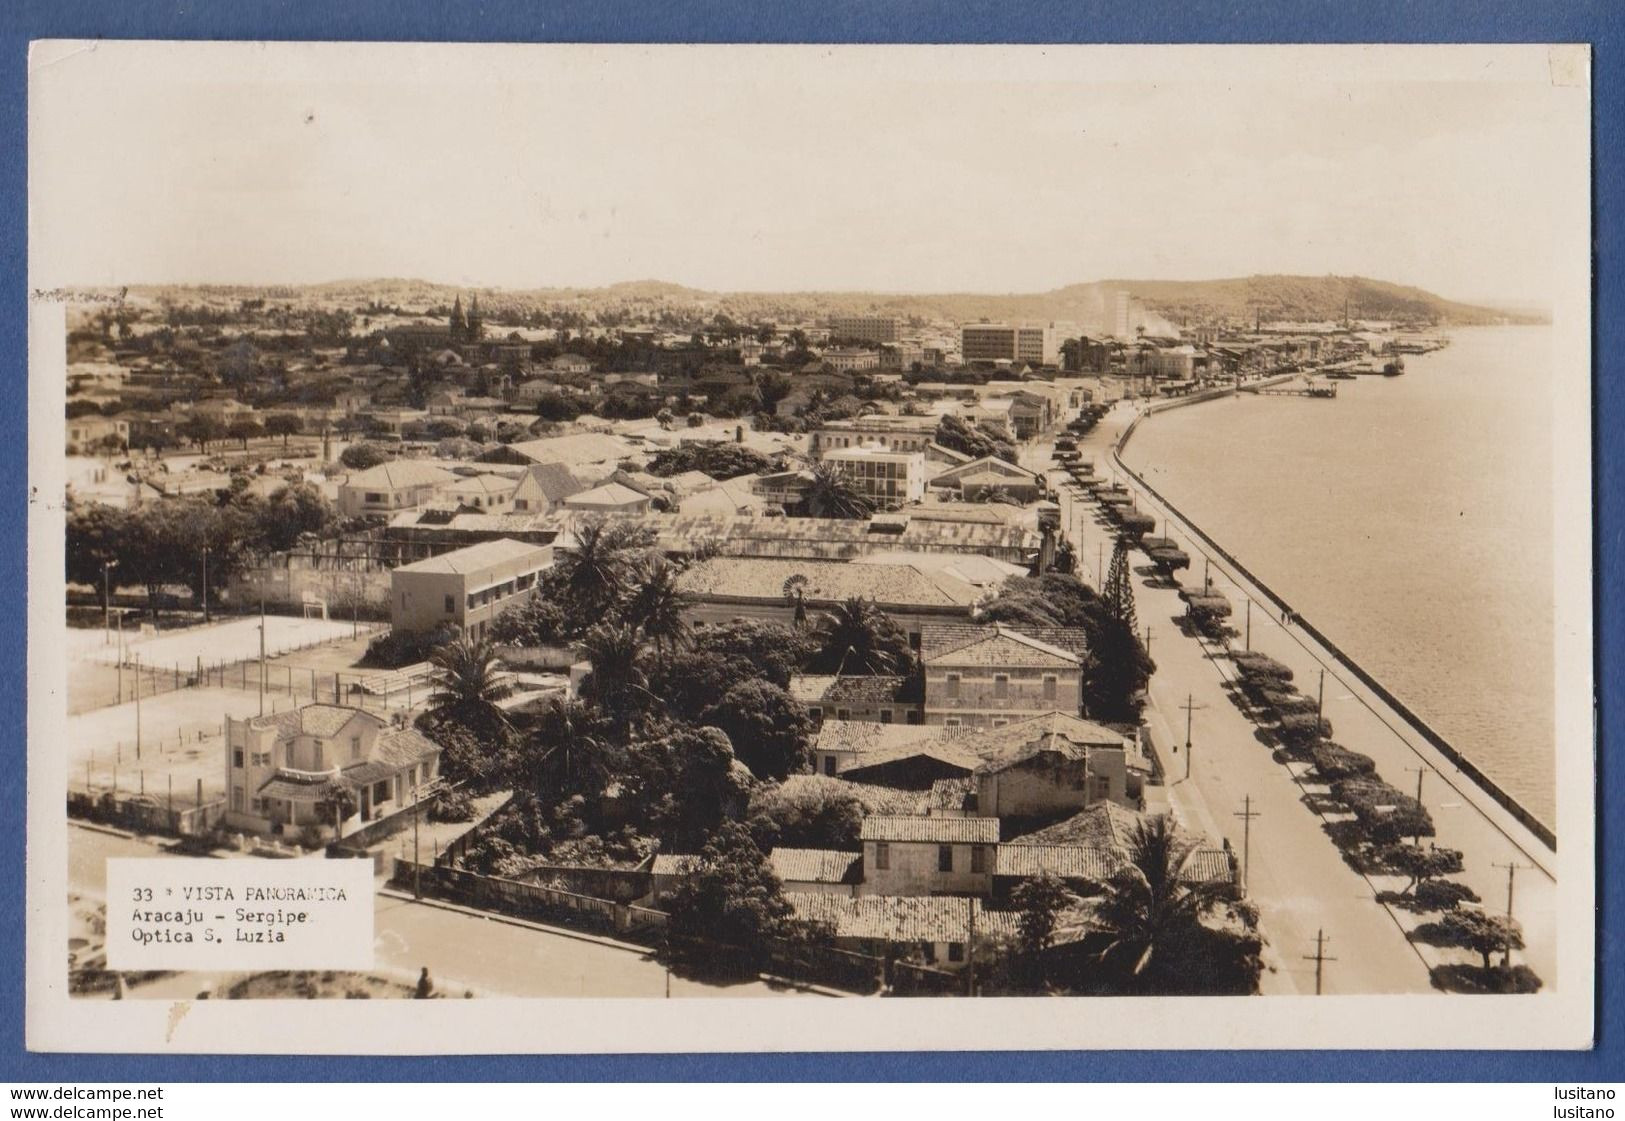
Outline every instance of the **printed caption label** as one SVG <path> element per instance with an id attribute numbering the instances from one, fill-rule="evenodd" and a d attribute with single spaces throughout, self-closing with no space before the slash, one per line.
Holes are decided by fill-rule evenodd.
<path id="1" fill-rule="evenodd" d="M 243 859 L 121 858 L 107 860 L 107 963 L 112 970 L 363 969 L 372 967 L 374 918 L 373 871 L 371 860 L 310 858 L 277 860 Z"/>

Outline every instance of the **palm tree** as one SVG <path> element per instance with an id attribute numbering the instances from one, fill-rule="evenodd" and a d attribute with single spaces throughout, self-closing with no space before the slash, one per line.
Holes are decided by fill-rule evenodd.
<path id="1" fill-rule="evenodd" d="M 870 517 L 874 504 L 857 490 L 846 474 L 833 464 L 821 461 L 811 468 L 809 482 L 804 492 L 803 501 L 809 516 L 854 520 Z"/>
<path id="2" fill-rule="evenodd" d="M 575 531 L 575 546 L 559 561 L 565 593 L 585 621 L 600 618 L 618 600 L 625 590 L 628 563 L 623 535 L 613 532 L 602 519 L 583 522 Z"/>
<path id="3" fill-rule="evenodd" d="M 552 772 L 558 775 L 565 790 L 572 793 L 600 789 L 618 769 L 617 754 L 603 735 L 604 723 L 587 706 L 576 700 L 555 699 L 538 721 L 533 736 L 535 773 L 532 777 L 538 791 L 543 789 L 546 774 Z"/>
<path id="4" fill-rule="evenodd" d="M 466 635 L 433 650 L 429 660 L 433 667 L 432 678 L 435 688 L 428 701 L 432 711 L 451 711 L 464 717 L 481 716 L 503 718 L 495 703 L 512 692 L 512 685 L 490 643 L 472 640 Z"/>
<path id="5" fill-rule="evenodd" d="M 1201 924 L 1202 917 L 1217 899 L 1223 885 L 1216 882 L 1194 882 L 1185 873 L 1198 847 L 1196 841 L 1181 836 L 1169 815 L 1160 815 L 1137 824 L 1129 842 L 1129 861 L 1110 877 L 1096 912 L 1095 925 L 1112 936 L 1100 959 L 1127 958 L 1132 976 L 1139 977 L 1160 953 L 1159 964 L 1166 966 L 1174 944 Z"/>
<path id="6" fill-rule="evenodd" d="M 624 729 L 655 698 L 649 691 L 641 636 L 636 627 L 614 621 L 599 624 L 588 631 L 581 642 L 581 650 L 592 669 L 581 685 L 581 695 L 594 704 L 603 715 L 614 721 Z"/>
<path id="7" fill-rule="evenodd" d="M 912 659 L 908 655 L 907 639 L 892 620 L 872 602 L 854 597 L 846 600 L 821 616 L 815 625 L 814 636 L 819 651 L 814 657 L 813 672 L 865 675 L 905 673 Z"/>
<path id="8" fill-rule="evenodd" d="M 664 650 L 681 645 L 690 636 L 685 612 L 691 600 L 677 585 L 682 571 L 657 553 L 640 560 L 633 568 L 634 585 L 619 609 L 620 620 L 637 629 L 659 649 Z"/>

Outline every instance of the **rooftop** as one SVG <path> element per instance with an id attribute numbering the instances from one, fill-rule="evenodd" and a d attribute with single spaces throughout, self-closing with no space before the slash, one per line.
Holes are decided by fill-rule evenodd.
<path id="1" fill-rule="evenodd" d="M 396 568 L 393 572 L 466 574 L 509 562 L 534 559 L 539 563 L 548 559 L 551 554 L 546 547 L 506 538 L 502 538 L 468 546 Z"/>
<path id="2" fill-rule="evenodd" d="M 679 578 L 679 588 L 690 595 L 772 601 L 788 605 L 793 601 L 788 589 L 799 588 L 808 605 L 837 603 L 850 598 L 873 600 L 883 606 L 969 608 L 981 598 L 982 593 L 974 587 L 950 576 L 925 572 L 912 565 L 852 565 L 839 561 L 761 557 L 725 556 L 703 560 L 686 569 Z"/>
<path id="3" fill-rule="evenodd" d="M 984 910 L 980 900 L 942 896 L 907 897 L 885 896 L 852 897 L 827 893 L 791 893 L 784 895 L 798 918 L 831 926 L 837 938 L 874 940 L 898 943 L 968 943 L 973 929 L 978 933 L 1016 933 L 1015 913 Z"/>
<path id="4" fill-rule="evenodd" d="M 855 884 L 862 880 L 862 854 L 855 852 L 775 847 L 768 855 L 769 863 L 774 873 L 781 881 L 838 884 Z"/>
<path id="5" fill-rule="evenodd" d="M 364 470 L 351 473 L 344 481 L 343 485 L 350 488 L 374 488 L 390 490 L 424 486 L 441 486 L 456 482 L 458 477 L 450 471 L 431 462 L 407 459 L 383 463 Z"/>
<path id="6" fill-rule="evenodd" d="M 859 838 L 864 841 L 995 844 L 999 841 L 999 819 L 989 817 L 955 817 L 880 815 L 871 815 L 863 819 Z"/>

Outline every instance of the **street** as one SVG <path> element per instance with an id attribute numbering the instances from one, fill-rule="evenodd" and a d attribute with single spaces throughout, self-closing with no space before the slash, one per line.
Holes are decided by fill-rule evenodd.
<path id="1" fill-rule="evenodd" d="M 1150 682 L 1147 722 L 1169 781 L 1171 802 L 1191 824 L 1243 851 L 1243 800 L 1251 796 L 1250 894 L 1260 907 L 1273 970 L 1263 981 L 1264 992 L 1314 992 L 1316 936 L 1325 933 L 1327 954 L 1338 959 L 1324 967 L 1324 991 L 1348 993 L 1424 992 L 1431 989 L 1425 960 L 1470 960 L 1459 952 L 1412 946 L 1403 932 L 1418 919 L 1377 903 L 1373 885 L 1343 862 L 1291 770 L 1258 738 L 1256 725 L 1233 703 L 1224 683 L 1232 671 L 1227 659 L 1214 659 L 1212 647 L 1180 632 L 1179 621 L 1186 611 L 1176 589 L 1136 573 L 1134 587 L 1142 637 L 1149 626 L 1151 653 L 1159 668 Z M 1438 827 L 1437 844 L 1462 849 L 1467 871 L 1459 878 L 1474 887 L 1490 910 L 1505 905 L 1507 862 L 1521 863 L 1516 910 L 1530 948 L 1520 956 L 1550 985 L 1555 982 L 1555 883 L 1538 865 L 1544 850 L 1369 692 L 1327 670 L 1325 709 L 1339 743 L 1372 756 L 1385 779 L 1407 789 L 1419 766 L 1426 768 L 1422 796 Z M 1237 614 L 1232 624 L 1244 628 L 1245 596 L 1253 596 L 1251 646 L 1293 667 L 1299 687 L 1314 697 L 1322 669 L 1337 664 L 1306 637 L 1273 622 L 1262 594 L 1213 564 L 1213 588 L 1230 597 Z M 1102 557 L 1109 564 L 1114 532 L 1096 523 L 1092 500 L 1072 502 L 1062 487 L 1063 522 L 1072 538 L 1084 578 L 1094 583 Z M 1093 457 L 1098 474 L 1113 475 L 1111 448 L 1135 412 L 1120 404 L 1079 445 L 1086 459 Z M 1181 578 L 1188 587 L 1200 587 L 1206 568 L 1200 544 L 1150 496 L 1141 493 L 1136 504 L 1159 518 L 1158 532 L 1175 536 L 1193 559 Z M 1188 718 L 1192 751 L 1188 761 L 1184 749 Z"/>
<path id="2" fill-rule="evenodd" d="M 426 966 L 438 992 L 447 996 L 560 997 L 666 997 L 668 971 L 645 952 L 466 912 L 379 894 L 375 903 L 375 958 L 378 973 L 408 983 Z M 158 843 L 69 825 L 69 892 L 99 899 L 105 892 L 105 860 L 111 857 L 163 856 Z M 673 973 L 668 980 L 672 997 L 759 997 L 806 994 L 758 980 L 736 983 L 694 979 Z M 223 978 L 202 973 L 163 978 L 131 990 L 131 997 L 174 999 L 193 996 L 204 988 L 221 989 Z"/>

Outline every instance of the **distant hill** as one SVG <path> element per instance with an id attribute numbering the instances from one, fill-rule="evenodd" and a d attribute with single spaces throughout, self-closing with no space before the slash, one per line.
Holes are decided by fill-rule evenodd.
<path id="1" fill-rule="evenodd" d="M 891 314 L 917 323 L 995 321 L 1065 321 L 1092 332 L 1105 329 L 1116 292 L 1128 291 L 1145 310 L 1149 327 L 1220 318 L 1235 320 L 1340 320 L 1346 312 L 1365 319 L 1433 320 L 1465 325 L 1505 321 L 1536 322 L 1543 317 L 1451 301 L 1424 290 L 1360 277 L 1309 277 L 1268 275 L 1204 281 L 1108 280 L 1076 284 L 1042 293 L 982 293 L 908 294 L 849 291 L 763 292 L 711 292 L 656 280 L 638 280 L 596 288 L 551 287 L 528 289 L 469 288 L 415 279 L 356 279 L 301 286 L 155 286 L 133 289 L 184 301 L 188 292 L 233 298 L 254 295 L 419 309 L 449 305 L 453 298 L 477 293 L 488 315 L 539 310 L 613 314 L 617 322 L 664 316 L 704 320 L 721 313 L 741 321 L 798 321 L 840 314 Z"/>
<path id="2" fill-rule="evenodd" d="M 1127 290 L 1151 309 L 1176 323 L 1214 318 L 1281 320 L 1341 320 L 1346 312 L 1354 318 L 1378 320 L 1436 320 L 1461 325 L 1488 324 L 1510 319 L 1522 322 L 1539 321 L 1541 316 L 1451 301 L 1421 289 L 1362 277 L 1261 275 L 1242 278 L 1201 281 L 1120 280 L 1103 282 L 1110 288 Z"/>

